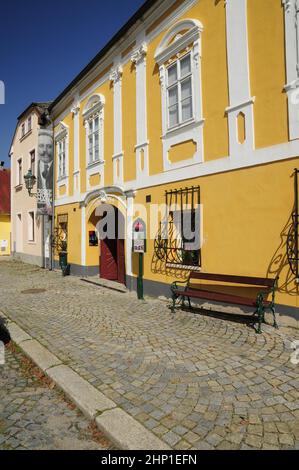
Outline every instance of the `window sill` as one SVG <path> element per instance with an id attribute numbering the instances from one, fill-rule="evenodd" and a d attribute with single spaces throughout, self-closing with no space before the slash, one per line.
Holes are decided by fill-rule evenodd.
<path id="1" fill-rule="evenodd" d="M 21 142 L 27 138 L 28 136 L 32 134 L 32 129 L 29 131 L 20 138 L 20 142 Z"/>
<path id="2" fill-rule="evenodd" d="M 106 162 L 103 160 L 98 160 L 91 163 L 88 163 L 88 164 L 86 168 L 87 169 L 89 169 L 97 166 L 101 164 L 103 164 Z"/>
<path id="3" fill-rule="evenodd" d="M 187 121 L 180 125 L 167 130 L 165 134 L 163 136 L 162 134 L 162 139 L 165 139 L 172 136 L 173 135 L 178 134 L 187 130 L 189 130 L 197 127 L 205 123 L 205 119 L 196 120 L 192 118 L 191 120 Z"/>
<path id="4" fill-rule="evenodd" d="M 66 174 L 65 176 L 61 176 L 57 179 L 57 183 L 65 182 L 68 178 L 68 177 Z"/>
<path id="5" fill-rule="evenodd" d="M 182 270 L 195 271 L 201 271 L 202 268 L 200 266 L 186 265 L 182 265 L 174 263 L 166 263 L 166 267 L 169 268 Z"/>

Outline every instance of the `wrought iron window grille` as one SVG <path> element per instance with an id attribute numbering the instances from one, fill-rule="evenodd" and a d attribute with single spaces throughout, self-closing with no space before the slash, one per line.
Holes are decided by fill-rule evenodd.
<path id="1" fill-rule="evenodd" d="M 160 223 L 159 227 L 159 231 L 154 243 L 155 254 L 158 259 L 165 262 L 167 266 L 174 267 L 183 267 L 187 269 L 198 268 L 201 266 L 200 233 L 200 186 L 193 186 L 165 192 L 165 199 L 167 211 L 164 218 Z"/>
<path id="2" fill-rule="evenodd" d="M 57 224 L 54 228 L 54 232 L 52 238 L 52 246 L 55 252 L 58 254 L 62 252 L 66 252 L 67 250 L 68 232 L 68 216 L 66 215 L 61 215 L 63 216 L 58 216 Z"/>

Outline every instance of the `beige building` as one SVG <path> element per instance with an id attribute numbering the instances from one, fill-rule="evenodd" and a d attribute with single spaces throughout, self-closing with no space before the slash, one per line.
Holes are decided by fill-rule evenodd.
<path id="1" fill-rule="evenodd" d="M 50 252 L 49 248 L 50 232 L 50 222 L 47 216 L 39 216 L 37 213 L 37 201 L 34 195 L 29 196 L 28 192 L 25 186 L 24 177 L 30 168 L 35 177 L 37 174 L 37 161 L 38 151 L 37 147 L 38 137 L 38 132 L 41 122 L 43 116 L 48 107 L 49 103 L 32 103 L 18 118 L 17 124 L 10 151 L 11 163 L 11 212 L 12 234 L 11 252 L 14 257 L 28 263 L 34 264 L 44 267 L 48 267 Z M 33 194 L 37 191 L 35 186 Z"/>

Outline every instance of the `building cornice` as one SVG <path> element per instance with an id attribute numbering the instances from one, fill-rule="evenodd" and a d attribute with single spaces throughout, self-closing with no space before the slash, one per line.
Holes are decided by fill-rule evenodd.
<path id="1" fill-rule="evenodd" d="M 163 0 L 156 0 L 151 5 L 147 5 L 147 9 L 141 17 L 135 19 L 128 31 L 118 38 L 113 45 L 111 40 L 84 70 L 78 75 L 53 103 L 50 109 L 54 116 L 55 120 L 61 119 L 61 116 L 66 108 L 71 109 L 69 102 L 74 95 L 74 89 L 85 90 L 91 82 L 105 70 L 114 60 L 121 50 L 125 50 L 136 38 L 139 33 L 148 29 L 159 18 L 175 4 L 177 0 L 169 0 L 166 2 Z M 168 15 L 166 19 L 150 32 L 146 37 L 150 40 L 166 28 L 196 3 L 197 0 L 186 0 L 183 4 L 177 7 L 174 12 Z M 107 77 L 104 81 L 109 78 L 109 72 Z M 90 89 L 93 89 L 91 85 Z"/>

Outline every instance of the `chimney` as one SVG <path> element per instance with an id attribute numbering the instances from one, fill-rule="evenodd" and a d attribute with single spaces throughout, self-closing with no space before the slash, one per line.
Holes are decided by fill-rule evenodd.
<path id="1" fill-rule="evenodd" d="M 1 172 L 4 168 L 4 161 L 0 161 L 0 170 Z"/>

